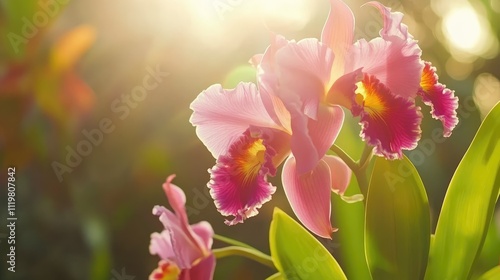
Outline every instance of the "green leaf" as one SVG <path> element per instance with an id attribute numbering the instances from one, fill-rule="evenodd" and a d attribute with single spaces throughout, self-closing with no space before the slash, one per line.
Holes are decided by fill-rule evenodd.
<path id="1" fill-rule="evenodd" d="M 285 280 L 281 274 L 282 273 L 277 272 L 279 273 L 274 274 L 271 276 L 265 279 L 268 280 Z"/>
<path id="2" fill-rule="evenodd" d="M 427 196 L 422 182 L 416 169 L 406 157 L 399 161 L 390 161 L 377 156 L 370 182 L 366 203 L 365 240 L 367 260 L 373 279 L 422 279 L 425 273 L 430 243 L 430 213 Z"/>
<path id="3" fill-rule="evenodd" d="M 343 201 L 339 195 L 333 194 L 332 205 L 332 214 L 335 225 L 340 230 L 335 234 L 341 245 L 338 249 L 340 252 L 340 257 L 339 261 L 349 280 L 366 280 L 371 278 L 369 270 L 366 261 L 364 245 L 364 230 L 365 208 L 363 202 L 353 203 L 347 203 Z M 359 194 L 360 192 L 357 182 L 356 177 L 352 176 L 350 183 L 347 189 L 346 195 L 350 195 Z"/>
<path id="4" fill-rule="evenodd" d="M 494 108 L 485 119 L 459 165 L 451 181 L 443 203 L 435 234 L 435 239 L 426 274 L 426 279 L 467 279 L 484 242 L 498 196 L 500 185 L 500 145 L 498 145 L 500 138 L 500 102 Z"/>
<path id="5" fill-rule="evenodd" d="M 347 279 L 337 262 L 320 242 L 298 223 L 281 210 L 275 207 L 270 229 L 270 246 L 272 258 L 276 267 L 284 279 L 292 280 L 303 280 L 308 279 L 312 280 L 321 279 Z"/>
<path id="6" fill-rule="evenodd" d="M 472 279 L 476 279 L 480 275 L 499 264 L 500 256 L 500 232 L 498 228 L 494 218 L 493 218 L 488 228 L 488 231 L 481 251 L 476 259 L 472 270 L 470 274 Z"/>
<path id="7" fill-rule="evenodd" d="M 500 279 L 500 266 L 497 266 L 488 271 L 479 278 L 476 280 L 496 280 Z"/>

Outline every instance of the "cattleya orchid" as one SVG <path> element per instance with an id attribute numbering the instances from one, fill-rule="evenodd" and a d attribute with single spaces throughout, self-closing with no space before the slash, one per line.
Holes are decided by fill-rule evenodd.
<path id="1" fill-rule="evenodd" d="M 186 198 L 184 192 L 177 186 L 171 183 L 176 175 L 171 175 L 167 179 L 163 186 L 167 198 L 175 213 L 161 206 L 155 206 L 153 209 L 153 214 L 158 216 L 165 228 L 161 233 L 153 233 L 151 236 L 150 253 L 154 255 L 158 255 L 161 259 L 157 268 L 151 273 L 149 280 L 171 280 L 177 279 L 184 280 L 193 279 L 208 280 L 212 279 L 215 267 L 215 258 L 211 250 L 214 232 L 210 224 L 204 221 L 193 225 L 189 225 L 185 206 Z"/>
<path id="2" fill-rule="evenodd" d="M 368 41 L 362 39 L 353 43 L 354 17 L 349 7 L 341 0 L 331 0 L 331 10 L 322 32 L 321 41 L 311 38 L 295 42 L 278 35 L 274 36 L 271 44 L 263 54 L 256 55 L 249 60 L 257 69 L 257 84 L 241 83 L 231 90 L 223 89 L 221 85 L 213 85 L 201 93 L 191 105 L 193 112 L 190 122 L 194 125 L 198 136 L 217 160 L 215 166 L 209 170 L 211 177 L 208 186 L 217 208 L 225 216 L 235 216 L 226 224 L 233 225 L 257 214 L 262 204 L 270 200 L 276 188 L 267 181 L 267 175 L 274 176 L 277 168 L 283 161 L 282 181 L 286 196 L 299 220 L 310 230 L 319 236 L 329 238 L 334 229 L 330 221 L 331 204 L 330 191 L 343 195 L 350 180 L 351 171 L 341 159 L 326 154 L 340 132 L 344 118 L 342 106 L 350 110 L 353 115 L 360 116 L 361 136 L 377 155 L 391 159 L 402 158 L 402 150 L 415 148 L 420 137 L 421 112 L 414 99 L 419 95 L 426 104 L 432 106 L 431 114 L 443 123 L 445 136 L 449 136 L 458 121 L 456 114 L 458 101 L 453 92 L 438 82 L 435 68 L 421 60 L 421 50 L 402 22 L 402 13 L 394 12 L 377 2 L 367 3 L 378 9 L 385 21 L 379 37 Z"/>
<path id="3" fill-rule="evenodd" d="M 194 112 L 190 121 L 197 126 L 197 134 L 217 160 L 216 165 L 209 170 L 211 177 L 208 187 L 218 210 L 225 216 L 234 216 L 233 220 L 225 222 L 230 226 L 242 222 L 247 218 L 256 215 L 263 203 L 269 201 L 276 188 L 265 180 L 268 175 L 275 176 L 277 167 L 287 158 L 283 169 L 283 184 L 288 198 L 295 212 L 309 229 L 321 236 L 328 237 L 333 230 L 330 221 L 330 194 L 332 190 L 342 195 L 347 186 L 351 173 L 348 167 L 338 158 L 325 154 L 339 133 L 343 120 L 343 110 L 339 107 L 322 107 L 318 112 L 318 120 L 308 120 L 306 133 L 295 133 L 291 123 L 291 116 L 281 103 L 276 105 L 273 112 L 279 121 L 275 121 L 265 109 L 261 93 L 253 83 L 240 83 L 235 89 L 225 90 L 219 85 L 213 85 L 201 93 L 191 106 Z M 307 162 L 308 151 L 303 147 L 314 147 L 317 159 L 312 164 Z M 305 169 L 304 164 L 310 165 Z"/>
<path id="4" fill-rule="evenodd" d="M 321 34 L 321 41 L 314 39 L 306 39 L 296 42 L 281 43 L 284 39 L 274 40 L 274 63 L 270 70 L 263 58 L 260 64 L 259 80 L 263 87 L 283 100 L 287 108 L 293 108 L 298 103 L 293 100 L 301 100 L 302 109 L 297 118 L 311 118 L 311 108 L 316 108 L 318 97 L 327 93 L 326 102 L 332 105 L 340 105 L 350 110 L 354 116 L 360 116 L 361 136 L 365 142 L 374 147 L 375 154 L 391 159 L 402 158 L 402 150 L 409 150 L 415 148 L 420 137 L 421 112 L 419 107 L 415 105 L 415 96 L 420 96 L 424 103 L 432 107 L 431 113 L 434 118 L 441 120 L 444 127 L 444 136 L 448 137 L 458 122 L 456 115 L 458 101 L 453 92 L 438 82 L 436 70 L 430 63 L 421 60 L 421 49 L 402 21 L 403 14 L 395 12 L 377 2 L 367 3 L 379 10 L 384 20 L 384 25 L 379 37 L 368 41 L 361 39 L 353 44 L 354 18 L 348 6 L 340 0 L 331 0 L 331 12 Z"/>

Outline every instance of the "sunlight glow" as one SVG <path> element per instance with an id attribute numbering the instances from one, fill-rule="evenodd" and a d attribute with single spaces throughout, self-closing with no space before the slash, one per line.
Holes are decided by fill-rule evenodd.
<path id="1" fill-rule="evenodd" d="M 300 30 L 309 22 L 313 14 L 316 4 L 314 1 L 298 0 L 260 0 L 260 9 L 265 19 L 266 23 L 272 27 L 277 26 L 284 27 L 285 25 L 288 29 L 295 30 Z"/>
<path id="2" fill-rule="evenodd" d="M 447 11 L 443 13 L 442 30 L 445 38 L 448 43 L 451 54 L 457 59 L 464 62 L 472 62 L 478 57 L 490 58 L 495 56 L 498 52 L 498 41 L 492 32 L 490 24 L 486 18 L 484 7 L 480 5 L 473 6 L 465 2 L 457 2 L 452 5 L 448 5 Z"/>
<path id="3" fill-rule="evenodd" d="M 482 120 L 494 106 L 498 102 L 500 101 L 500 81 L 493 75 L 489 73 L 481 73 L 476 79 L 474 83 L 474 93 L 473 97 L 474 101 L 480 112 Z"/>
<path id="4" fill-rule="evenodd" d="M 471 51 L 480 45 L 483 36 L 481 28 L 477 14 L 472 7 L 467 6 L 463 6 L 451 10 L 444 18 L 444 30 L 447 37 L 454 46 L 465 51 Z"/>

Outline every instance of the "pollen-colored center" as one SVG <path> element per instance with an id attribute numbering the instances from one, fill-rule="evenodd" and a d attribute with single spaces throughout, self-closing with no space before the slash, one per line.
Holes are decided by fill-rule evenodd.
<path id="1" fill-rule="evenodd" d="M 364 79 L 357 83 L 357 87 L 355 99 L 357 104 L 363 107 L 363 110 L 367 113 L 372 117 L 378 117 L 384 114 L 387 109 L 384 102 L 378 89 L 378 80 L 373 79 L 366 75 Z"/>
<path id="2" fill-rule="evenodd" d="M 239 174 L 243 176 L 243 181 L 246 182 L 253 180 L 258 173 L 261 167 L 265 162 L 265 153 L 266 149 L 263 143 L 263 139 L 255 139 L 254 141 L 244 144 L 240 149 L 238 155 L 236 155 L 235 159 L 237 163 L 236 166 L 236 170 Z"/>
<path id="3" fill-rule="evenodd" d="M 151 276 L 150 275 L 150 279 L 161 280 L 177 280 L 179 277 L 181 271 L 179 267 L 176 264 L 164 261 L 161 261 L 158 268 L 154 270 Z"/>
<path id="4" fill-rule="evenodd" d="M 426 63 L 424 69 L 423 69 L 420 83 L 420 87 L 426 92 L 427 92 L 432 89 L 432 88 L 437 82 L 437 81 L 433 67 L 429 64 Z"/>

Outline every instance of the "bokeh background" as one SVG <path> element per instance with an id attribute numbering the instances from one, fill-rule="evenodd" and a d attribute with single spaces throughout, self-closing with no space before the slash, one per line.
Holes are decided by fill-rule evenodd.
<path id="1" fill-rule="evenodd" d="M 273 200 L 265 205 L 258 216 L 241 225 L 226 227 L 207 193 L 208 170 L 215 161 L 196 136 L 195 130 L 188 121 L 191 113 L 189 105 L 202 90 L 217 82 L 230 89 L 240 81 L 255 81 L 255 71 L 247 62 L 252 55 L 263 52 L 269 43 L 271 32 L 282 34 L 288 39 L 318 38 L 329 9 L 328 0 L 72 0 L 1 0 L 0 5 L 0 170 L 1 225 L 7 216 L 6 179 L 8 167 L 16 167 L 16 214 L 18 218 L 16 230 L 16 273 L 8 272 L 5 259 L 7 228 L 0 226 L 0 279 L 146 279 L 159 260 L 148 252 L 150 234 L 163 228 L 150 211 L 155 204 L 168 205 L 160 185 L 170 173 L 178 174 L 174 182 L 186 191 L 190 222 L 209 221 L 217 233 L 236 238 L 269 253 L 267 235 L 273 207 L 277 206 L 291 213 L 279 181 L 279 175 L 271 180 L 279 187 Z M 421 145 L 406 154 L 420 172 L 427 190 L 435 223 L 450 178 L 488 110 L 500 99 L 500 58 L 499 54 L 500 0 L 394 0 L 380 2 L 406 14 L 404 20 L 423 50 L 423 58 L 437 66 L 441 80 L 460 97 L 460 124 L 449 139 L 436 141 L 432 134 L 440 130 L 440 123 L 429 117 L 427 106 L 422 106 L 425 115 Z M 218 261 L 215 279 L 263 279 L 274 272 L 243 258 L 233 257 Z M 383 22 L 374 8 L 360 6 L 367 1 L 347 0 L 356 17 L 356 38 L 374 38 Z M 357 158 L 360 154 L 359 127 L 349 113 L 338 144 Z M 499 254 L 500 243 L 498 214 L 485 246 L 488 254 Z M 334 235 L 334 240 L 326 243 L 328 249 L 335 254 L 341 264 L 348 250 L 342 250 L 343 242 Z M 146 78 L 154 85 L 140 92 Z M 481 263 L 483 269 L 492 267 L 496 263 Z M 94 135 L 94 143 L 88 142 L 88 134 Z"/>

